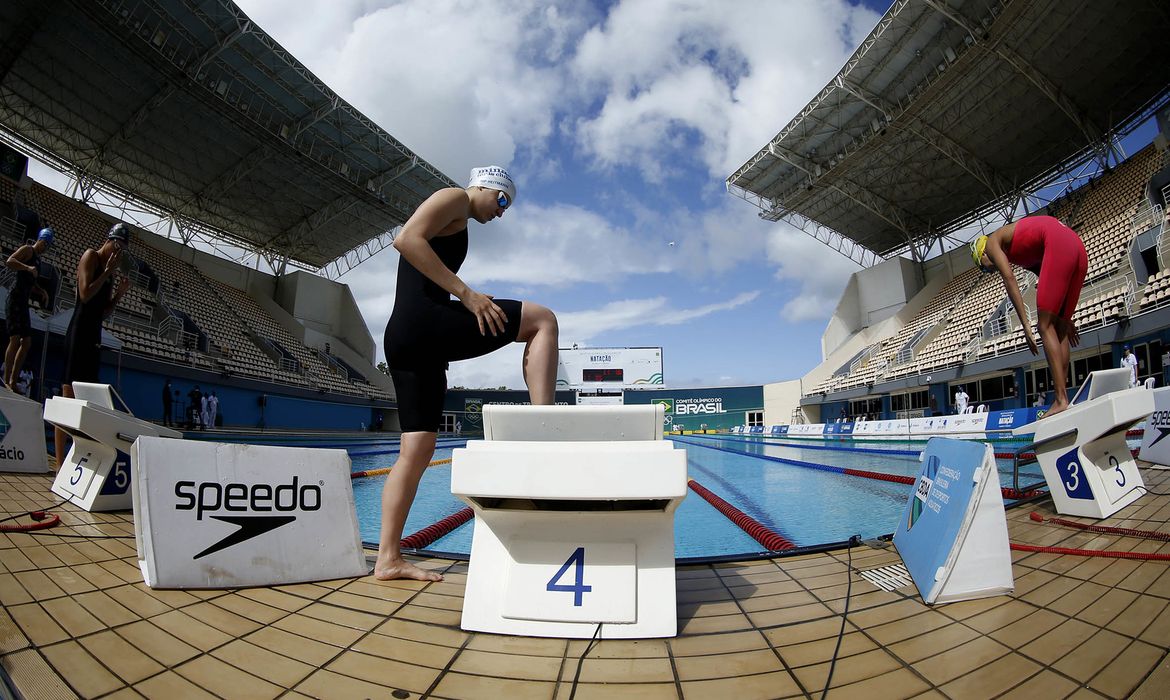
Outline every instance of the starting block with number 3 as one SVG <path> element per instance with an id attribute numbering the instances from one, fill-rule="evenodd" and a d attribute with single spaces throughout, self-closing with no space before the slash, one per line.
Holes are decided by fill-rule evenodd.
<path id="1" fill-rule="evenodd" d="M 1016 435 L 1034 432 L 1033 447 L 1046 480 L 1057 513 L 1103 519 L 1132 503 L 1145 493 L 1144 483 L 1126 440 L 1127 428 L 1154 412 L 1153 393 L 1143 388 L 1129 388 L 1129 369 L 1122 368 L 1096 371 L 1090 374 L 1066 410 L 1061 413 L 1015 429 Z"/>
<path id="2" fill-rule="evenodd" d="M 87 511 L 111 511 L 132 509 L 130 445 L 141 435 L 182 438 L 181 433 L 135 418 L 128 412 L 116 410 L 114 400 L 115 395 L 110 385 L 73 382 L 76 398 L 52 397 L 45 403 L 44 420 L 70 434 L 73 443 L 66 457 L 60 464 L 51 491 Z"/>
<path id="3" fill-rule="evenodd" d="M 472 442 L 452 454 L 452 491 L 475 511 L 475 526 L 462 617 L 462 629 L 516 635 L 588 638 L 600 629 L 600 638 L 670 637 L 678 633 L 674 561 L 674 512 L 686 494 L 686 453 L 662 439 L 663 406 L 484 406 L 485 440 Z"/>

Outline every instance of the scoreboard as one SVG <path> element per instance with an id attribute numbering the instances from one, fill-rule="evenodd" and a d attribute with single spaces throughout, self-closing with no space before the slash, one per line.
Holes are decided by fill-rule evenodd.
<path id="1" fill-rule="evenodd" d="M 589 390 L 639 388 L 663 388 L 662 350 L 659 346 L 638 348 L 560 348 L 556 388 L 572 390 Z"/>

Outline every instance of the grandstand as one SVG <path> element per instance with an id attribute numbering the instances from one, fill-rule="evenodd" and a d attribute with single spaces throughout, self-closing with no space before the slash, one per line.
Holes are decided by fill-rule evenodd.
<path id="1" fill-rule="evenodd" d="M 987 396 L 972 398 L 993 408 L 1024 406 L 1047 387 L 1047 366 L 1027 353 L 1023 331 L 997 275 L 981 275 L 960 243 L 1024 214 L 1045 213 L 1058 217 L 1080 233 L 1089 255 L 1088 275 L 1074 319 L 1083 337 L 1073 365 L 1108 362 L 1122 341 L 1143 344 L 1143 374 L 1163 384 L 1161 346 L 1170 340 L 1170 315 L 1158 312 L 1170 305 L 1170 245 L 1162 235 L 1163 213 L 1151 190 L 1170 167 L 1167 144 L 1170 133 L 1170 55 L 1163 50 L 1170 20 L 1157 2 L 1133 2 L 1115 8 L 1084 1 L 1070 3 L 907 0 L 896 2 L 841 70 L 797 116 L 726 181 L 729 191 L 759 207 L 762 219 L 787 222 L 864 266 L 850 282 L 822 339 L 823 362 L 801 379 L 770 387 L 766 423 L 781 423 L 840 415 L 912 415 L 949 404 L 954 385 L 987 382 Z M 1162 134 L 1127 158 L 1122 144 L 1157 115 Z M 1025 299 L 1034 307 L 1036 276 L 1016 270 Z"/>
<path id="2" fill-rule="evenodd" d="M 59 271 L 60 287 L 40 353 L 42 395 L 52 394 L 60 380 L 60 336 L 75 299 L 77 261 L 86 247 L 96 246 L 115 219 L 134 223 L 132 286 L 105 326 L 110 352 L 103 354 L 103 369 L 135 409 L 149 418 L 160 412 L 156 390 L 122 385 L 124 376 L 154 386 L 168 377 L 236 391 L 236 423 L 275 426 L 287 415 L 290 427 L 376 424 L 395 425 L 393 384 L 375 366 L 374 343 L 349 290 L 332 280 L 388 246 L 405 219 L 431 192 L 454 183 L 338 96 L 259 28 L 230 0 L 122 3 L 116 0 L 66 0 L 50 3 L 16 0 L 0 4 L 0 145 L 16 163 L 30 156 L 68 177 L 68 196 L 33 180 L 23 171 L 0 176 L 0 242 L 7 252 L 24 242 L 30 220 L 55 227 L 59 237 L 47 260 Z M 196 243 L 235 258 L 230 260 L 195 250 Z"/>

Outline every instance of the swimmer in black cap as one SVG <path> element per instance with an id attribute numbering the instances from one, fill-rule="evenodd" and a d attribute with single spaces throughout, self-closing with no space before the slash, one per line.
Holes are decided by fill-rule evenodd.
<path id="1" fill-rule="evenodd" d="M 99 381 L 101 329 L 102 322 L 111 314 L 130 285 L 128 278 L 119 274 L 124 251 L 129 247 L 131 236 L 130 228 L 124 223 L 117 223 L 108 231 L 104 243 L 97 249 L 86 249 L 78 263 L 76 276 L 77 300 L 66 334 L 67 355 L 61 392 L 64 397 L 73 398 L 72 381 L 95 382 Z M 55 432 L 55 453 L 58 465 L 64 457 L 65 433 L 58 428 Z"/>
<path id="2" fill-rule="evenodd" d="M 32 295 L 37 294 L 44 302 L 48 300 L 45 290 L 37 285 L 37 278 L 40 274 L 39 259 L 52 244 L 54 237 L 54 229 L 44 228 L 39 233 L 35 243 L 22 245 L 6 260 L 6 267 L 16 271 L 16 278 L 7 299 L 7 328 L 9 335 L 9 342 L 6 349 L 3 382 L 6 387 L 14 391 L 30 345 L 32 337 L 29 301 Z"/>
<path id="3" fill-rule="evenodd" d="M 393 242 L 400 255 L 394 308 L 385 332 L 384 347 L 396 392 L 402 437 L 400 453 L 383 487 L 379 551 L 374 572 L 377 579 L 407 578 L 436 581 L 442 578 L 439 574 L 419 568 L 403 559 L 399 545 L 405 521 L 420 479 L 433 456 L 443 410 L 447 363 L 485 355 L 513 342 L 525 343 L 523 369 L 532 404 L 553 404 L 558 356 L 558 327 L 555 315 L 548 308 L 528 301 L 497 299 L 472 289 L 457 276 L 468 250 L 468 220 L 485 223 L 502 216 L 515 200 L 516 188 L 510 176 L 502 167 L 473 168 L 467 188 L 446 188 L 433 193 L 411 216 Z"/>

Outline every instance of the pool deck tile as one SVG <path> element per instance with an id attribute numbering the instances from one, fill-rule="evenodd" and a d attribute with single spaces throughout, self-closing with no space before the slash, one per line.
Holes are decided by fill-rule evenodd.
<path id="1" fill-rule="evenodd" d="M 335 697 L 534 698 L 775 698 L 820 696 L 836 651 L 831 685 L 833 698 L 1163 698 L 1170 683 L 1170 563 L 1013 551 L 1013 594 L 932 607 L 924 605 L 913 587 L 881 591 L 854 572 L 899 562 L 893 547 L 846 550 L 788 558 L 678 567 L 676 574 L 680 633 L 671 639 L 589 641 L 468 633 L 459 629 L 467 563 L 421 558 L 420 565 L 446 574 L 442 583 L 376 581 L 371 577 L 239 590 L 156 591 L 144 586 L 131 539 L 133 531 L 129 513 L 86 513 L 68 505 L 55 508 L 65 525 L 40 535 L 0 533 L 0 665 L 25 697 L 173 698 L 178 697 L 331 698 Z M 1170 553 L 1170 543 L 1109 534 L 1087 533 L 1029 520 L 1031 510 L 1052 516 L 1051 505 L 1044 501 L 1008 512 L 1010 540 L 1044 545 L 1139 552 Z M 0 474 L 0 517 L 49 505 L 48 476 Z M 1102 524 L 1170 531 L 1170 497 L 1149 495 Z M 1170 483 L 1170 471 L 1145 469 L 1146 484 L 1161 491 Z M 846 601 L 850 607 L 839 649 L 837 643 Z"/>

